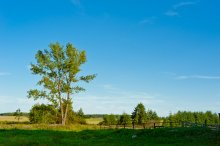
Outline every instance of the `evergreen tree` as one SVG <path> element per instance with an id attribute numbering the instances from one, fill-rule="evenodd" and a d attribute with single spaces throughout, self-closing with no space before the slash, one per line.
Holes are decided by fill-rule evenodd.
<path id="1" fill-rule="evenodd" d="M 147 116 L 146 118 L 146 113 L 144 105 L 141 103 L 139 103 L 135 108 L 133 112 L 131 117 L 132 119 L 132 123 L 135 124 L 142 124 L 146 122 Z"/>
<path id="2" fill-rule="evenodd" d="M 83 116 L 85 116 L 83 111 L 82 108 L 80 108 L 77 113 L 77 115 L 83 118 L 85 117 Z"/>

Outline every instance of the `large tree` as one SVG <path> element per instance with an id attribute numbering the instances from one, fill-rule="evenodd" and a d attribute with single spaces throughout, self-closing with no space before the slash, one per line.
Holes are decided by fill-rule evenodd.
<path id="1" fill-rule="evenodd" d="M 41 90 L 37 89 L 32 90 L 28 91 L 28 98 L 34 98 L 35 100 L 40 98 L 44 98 L 51 102 L 54 106 L 60 108 L 62 125 L 65 125 L 68 113 L 68 109 L 71 103 L 72 103 L 71 99 L 71 95 L 72 95 L 81 91 L 85 91 L 85 89 L 77 85 L 78 81 L 83 81 L 87 83 L 92 80 L 97 76 L 95 75 L 80 76 L 77 74 L 81 71 L 80 66 L 86 62 L 86 52 L 77 50 L 72 44 L 68 43 L 65 48 L 58 43 L 52 44 L 51 43 L 49 47 L 50 49 L 42 51 L 40 49 L 35 56 L 36 60 L 36 64 L 31 63 L 31 70 L 34 75 L 40 75 L 41 79 L 38 83 L 42 88 Z"/>

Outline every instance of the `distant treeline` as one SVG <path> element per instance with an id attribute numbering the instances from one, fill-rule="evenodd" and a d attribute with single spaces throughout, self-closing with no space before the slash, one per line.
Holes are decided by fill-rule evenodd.
<path id="1" fill-rule="evenodd" d="M 178 112 L 174 114 L 170 114 L 168 117 L 162 118 L 164 122 L 164 123 L 169 122 L 177 122 L 175 123 L 184 122 L 190 122 L 194 123 L 203 124 L 206 122 L 208 124 L 218 124 L 219 120 L 218 114 L 214 113 L 210 112 L 212 111 L 201 112 L 197 112 L 183 111 L 178 111 Z"/>
<path id="2" fill-rule="evenodd" d="M 102 118 L 106 115 L 108 114 L 87 114 L 83 116 L 86 118 Z M 6 113 L 0 113 L 0 116 L 14 116 L 15 114 L 15 112 L 10 112 Z M 29 113 L 23 112 L 22 111 L 22 115 L 25 116 L 29 116 Z"/>
<path id="3" fill-rule="evenodd" d="M 124 113 L 121 115 L 113 115 L 115 114 L 106 115 L 103 117 L 103 121 L 98 124 L 107 126 L 116 125 L 123 125 L 125 129 L 126 126 L 133 125 L 133 129 L 135 125 L 144 125 L 144 129 L 145 127 L 145 123 L 152 120 L 156 121 L 160 121 L 160 119 L 155 111 L 153 111 L 149 109 L 146 112 L 145 106 L 141 103 L 139 103 L 135 108 L 131 115 L 127 114 L 128 113 Z"/>
<path id="4" fill-rule="evenodd" d="M 85 118 L 103 118 L 109 114 L 87 114 L 86 113 Z M 116 116 L 121 116 L 118 114 L 113 114 Z"/>
<path id="5" fill-rule="evenodd" d="M 87 114 L 86 113 L 85 118 L 102 118 L 107 114 Z"/>
<path id="6" fill-rule="evenodd" d="M 201 124 L 207 123 L 208 124 L 218 124 L 219 120 L 220 120 L 218 114 L 210 111 L 202 112 L 181 111 L 176 112 L 178 113 L 171 114 L 170 112 L 170 115 L 166 117 L 159 117 L 156 112 L 148 109 L 146 112 L 144 105 L 141 103 L 139 103 L 131 115 L 124 113 L 122 115 L 116 114 L 118 115 L 110 114 L 111 115 L 105 114 L 89 114 L 85 115 L 81 109 L 77 112 L 72 112 L 72 117 L 68 117 L 74 121 L 80 121 L 80 123 L 84 123 L 86 122 L 81 122 L 86 118 L 103 118 L 103 122 L 99 124 L 110 125 L 120 124 L 123 125 L 135 124 L 139 125 L 153 121 L 159 121 L 157 122 L 163 121 L 164 124 L 172 122 L 174 123 L 189 122 Z M 37 116 L 33 116 L 33 114 L 22 112 L 22 116 L 29 116 L 30 119 L 38 117 L 40 117 L 43 119 L 48 119 L 45 121 L 49 121 L 54 118 L 50 118 L 55 114 L 51 114 L 51 116 L 48 116 L 48 114 L 46 114 L 48 118 L 42 118 L 45 116 L 42 116 L 48 111 L 46 110 L 45 109 L 45 105 L 35 105 L 32 109 L 33 110 L 34 109 L 37 110 L 34 113 L 39 113 L 39 115 Z M 16 116 L 16 112 L 9 112 L 7 113 L 0 113 L 0 116 Z M 41 123 L 42 121 L 40 120 L 36 122 L 33 123 Z M 37 106 L 38 110 L 35 109 L 36 107 Z M 44 112 L 44 114 L 42 115 L 41 113 Z M 47 113 L 50 113 L 51 113 L 51 109 L 50 112 Z"/>
<path id="7" fill-rule="evenodd" d="M 6 113 L 0 113 L 0 116 L 15 116 L 15 113 L 17 112 L 10 112 Z M 23 112 L 22 111 L 22 115 L 25 116 L 29 116 L 29 113 Z"/>
<path id="8" fill-rule="evenodd" d="M 200 112 L 182 111 L 178 111 L 178 112 L 174 114 L 170 114 L 169 116 L 165 117 L 159 117 L 155 111 L 149 110 L 151 109 L 145 110 L 144 104 L 140 103 L 135 107 L 135 108 L 132 114 L 131 115 L 124 113 L 121 115 L 116 115 L 112 114 L 103 116 L 103 121 L 99 124 L 104 125 L 124 125 L 124 127 L 129 125 L 133 125 L 133 127 L 136 125 L 143 125 L 144 127 L 148 125 L 153 122 L 153 123 L 162 124 L 163 126 L 170 125 L 180 125 L 184 123 L 206 124 L 218 124 L 219 120 L 220 120 L 218 114 L 214 113 L 210 112 L 212 111 Z"/>

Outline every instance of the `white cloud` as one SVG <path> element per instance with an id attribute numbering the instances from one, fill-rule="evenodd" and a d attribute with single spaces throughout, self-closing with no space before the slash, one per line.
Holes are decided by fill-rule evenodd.
<path id="1" fill-rule="evenodd" d="M 162 72 L 161 74 L 167 75 L 172 77 L 174 79 L 180 80 L 195 79 L 212 80 L 220 80 L 220 76 L 215 76 L 201 75 L 179 75 L 175 73 L 171 72 Z"/>
<path id="2" fill-rule="evenodd" d="M 26 97 L 21 98 L 21 97 L 5 96 L 0 96 L 0 113 L 9 112 L 14 112 L 19 108 L 20 108 L 22 112 L 29 112 L 29 111 L 34 104 L 39 103 L 47 103 L 47 101 L 42 99 L 35 101 L 33 99 L 29 99 Z"/>
<path id="3" fill-rule="evenodd" d="M 166 12 L 165 15 L 168 16 L 178 16 L 179 14 L 179 13 L 173 10 L 170 10 Z"/>
<path id="4" fill-rule="evenodd" d="M 117 88 L 109 84 L 105 84 L 107 85 L 101 86 L 103 93 L 102 94 L 92 93 L 94 94 L 88 93 L 84 93 L 80 94 L 76 97 L 74 96 L 73 100 L 73 104 L 74 110 L 78 110 L 81 106 L 82 107 L 85 113 L 89 114 L 93 113 L 104 114 L 109 114 L 111 113 L 120 114 L 124 112 L 131 114 L 131 113 L 136 105 L 141 102 L 145 105 L 146 109 L 150 108 L 151 107 L 158 107 L 158 105 L 160 105 L 165 101 L 161 100 L 157 94 L 152 95 L 144 92 L 139 92 L 125 91 Z"/>
<path id="5" fill-rule="evenodd" d="M 195 2 L 190 1 L 186 2 L 181 2 L 172 6 L 174 7 L 172 8 L 177 9 L 183 7 L 197 4 L 199 2 Z"/>
<path id="6" fill-rule="evenodd" d="M 163 100 L 158 99 L 154 97 L 146 96 L 135 95 L 131 94 L 130 96 L 114 95 L 105 96 L 99 95 L 86 95 L 79 97 L 75 98 L 73 108 L 74 106 L 74 110 L 78 110 L 81 106 L 85 112 L 86 113 L 97 113 L 101 114 L 110 113 L 115 113 L 120 114 L 124 112 L 131 113 L 136 105 L 141 102 L 148 108 L 151 105 L 157 105 L 163 103 Z"/>
<path id="7" fill-rule="evenodd" d="M 212 76 L 198 75 L 187 75 L 189 76 L 185 75 L 181 75 L 183 76 L 178 76 L 174 78 L 177 79 L 181 80 L 192 79 L 198 79 L 213 80 L 220 80 L 220 76 Z"/>
<path id="8" fill-rule="evenodd" d="M 139 22 L 140 25 L 150 24 L 154 24 L 156 19 L 156 17 L 149 17 L 151 18 L 146 18 L 140 21 Z"/>
<path id="9" fill-rule="evenodd" d="M 179 16 L 180 15 L 178 11 L 178 9 L 192 5 L 195 5 L 199 2 L 197 1 L 184 1 L 179 3 L 178 3 L 172 6 L 173 7 L 164 14 L 167 16 L 171 16 L 171 17 L 175 16 Z"/>
<path id="10" fill-rule="evenodd" d="M 110 84 L 106 84 L 102 86 L 104 87 L 103 88 L 107 90 L 113 90 L 117 88 L 115 88 Z"/>
<path id="11" fill-rule="evenodd" d="M 83 16 L 85 15 L 85 12 L 84 7 L 81 1 L 82 0 L 70 0 L 70 1 L 76 10 L 77 13 Z"/>

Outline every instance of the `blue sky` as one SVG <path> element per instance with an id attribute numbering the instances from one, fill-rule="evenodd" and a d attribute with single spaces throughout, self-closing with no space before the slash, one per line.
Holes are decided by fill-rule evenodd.
<path id="1" fill-rule="evenodd" d="M 86 92 L 73 96 L 73 107 L 77 111 L 81 106 L 85 113 L 120 113 L 124 112 L 131 113 L 136 105 L 140 102 L 144 103 L 145 107 L 154 110 L 162 117 L 180 110 L 203 111 L 210 110 L 214 112 L 220 112 L 220 12 L 219 8 L 220 4 L 220 0 L 188 0 L 102 0 L 24 0 L 1 0 L 0 5 L 0 112 L 13 112 L 18 108 L 27 112 L 35 103 L 44 101 L 34 101 L 27 98 L 27 91 L 32 88 L 36 88 L 37 77 L 32 75 L 29 69 L 29 64 L 35 61 L 34 56 L 37 50 L 42 49 L 47 49 L 50 42 L 60 42 L 63 46 L 68 42 L 72 43 L 78 48 L 87 52 L 88 61 L 82 68 L 82 74 L 98 73 L 98 77 L 90 84 L 83 84 L 87 90 Z"/>

